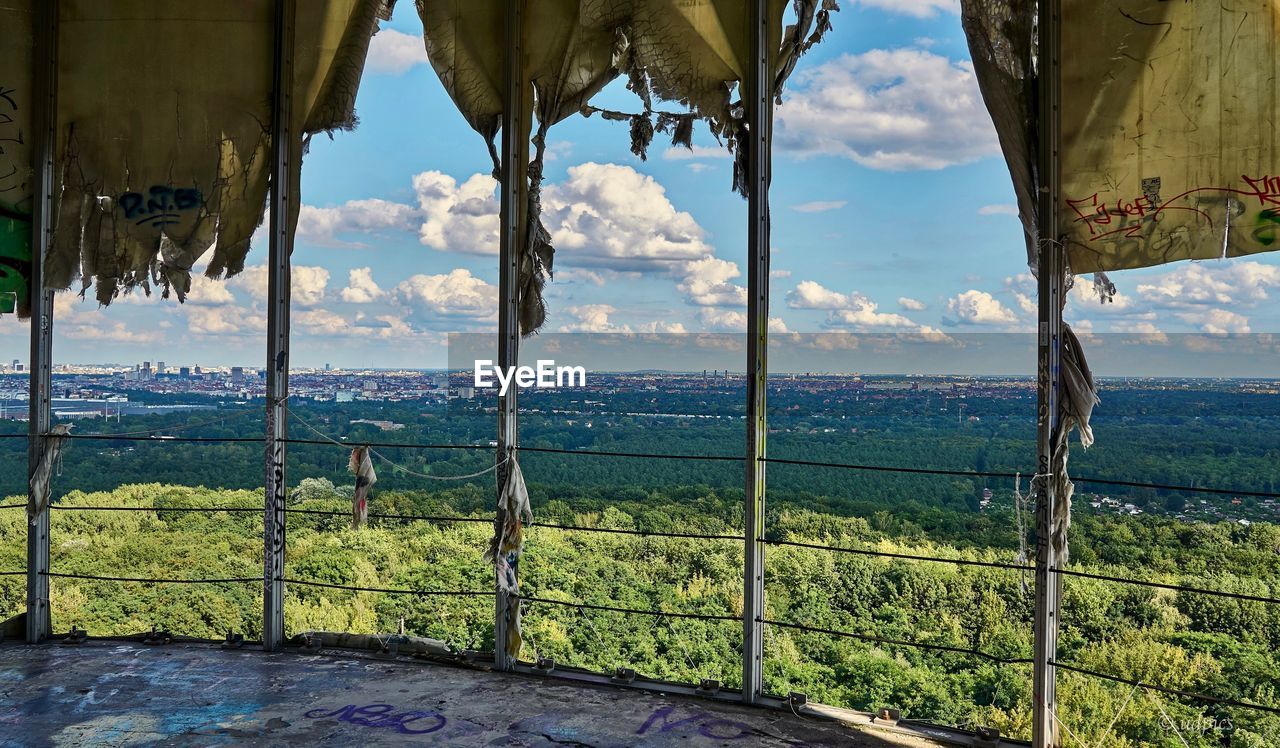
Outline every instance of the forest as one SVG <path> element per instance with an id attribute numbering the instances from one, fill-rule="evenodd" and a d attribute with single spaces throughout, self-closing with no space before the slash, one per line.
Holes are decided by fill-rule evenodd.
<path id="1" fill-rule="evenodd" d="M 742 614 L 742 463 L 737 461 L 635 459 L 537 449 L 731 456 L 741 452 L 744 424 L 718 396 L 665 405 L 638 396 L 605 409 L 583 403 L 527 403 L 520 456 L 536 512 L 521 567 L 525 603 L 526 661 L 539 655 L 600 672 L 627 665 L 645 676 L 689 682 L 711 677 L 738 686 L 741 622 L 582 610 L 573 603 L 729 617 Z M 405 632 L 441 639 L 457 649 L 491 649 L 493 633 L 492 571 L 479 558 L 491 529 L 494 476 L 448 481 L 492 464 L 493 412 L 481 401 L 444 407 L 412 402 L 306 403 L 291 409 L 286 621 L 289 634 L 316 629 L 370 633 Z M 861 709 L 896 706 L 908 717 L 967 727 L 986 725 L 1025 739 L 1030 731 L 1030 665 L 1031 637 L 1031 577 L 1022 571 L 770 544 L 767 555 L 766 691 Z M 1261 517 L 1275 508 L 1258 497 L 1199 494 L 1194 486 L 1274 493 L 1280 485 L 1277 398 L 1212 388 L 1193 392 L 1111 387 L 1096 423 L 1098 445 L 1071 458 L 1075 476 L 1187 486 L 1188 490 L 1080 485 L 1071 541 L 1072 571 L 1274 598 L 1280 595 L 1280 527 L 1273 521 L 1174 518 L 1191 503 Z M 72 441 L 55 476 L 51 539 L 53 574 L 200 579 L 261 577 L 263 445 L 243 442 L 185 442 L 157 437 L 242 437 L 262 432 L 261 404 L 228 402 L 218 410 L 78 423 L 77 433 L 109 437 Z M 1264 602 L 1066 576 L 1061 663 L 1174 690 L 1280 708 L 1280 607 Z M 766 540 L 968 561 L 1014 562 L 1021 548 L 1011 479 L 966 475 L 926 475 L 781 464 L 770 464 Z M 968 421 L 957 418 L 956 402 L 939 393 L 879 400 L 782 390 L 772 401 L 770 456 L 819 462 L 986 472 L 1024 471 L 1032 448 L 1026 392 L 966 398 Z M 1059 675 L 1062 723 L 1082 742 L 1102 746 L 1280 746 L 1280 715 L 1174 697 L 1064 670 Z M 260 636 L 262 583 L 150 584 L 53 577 L 50 588 L 55 630 L 79 626 L 100 637 L 158 629 L 219 640 L 229 630 Z M 434 449 L 381 447 L 370 512 L 432 519 L 373 519 L 363 530 L 349 528 L 351 485 L 345 443 L 439 444 Z M 7 505 L 22 505 L 25 446 L 18 423 L 0 424 L 0 472 Z M 17 507 L 0 512 L 0 572 L 25 567 L 26 515 Z M 1136 517 L 1090 512 L 1082 499 L 1096 489 L 1148 510 Z M 0 618 L 21 611 L 25 595 L 22 575 L 0 575 Z M 660 407 L 692 414 L 724 408 L 719 419 L 686 420 L 642 415 Z M 599 532 L 608 529 L 735 536 L 711 540 Z M 400 431 L 384 433 L 360 418 L 405 422 Z M 433 596 L 432 591 L 473 591 L 474 596 Z M 801 631 L 788 623 L 840 633 Z M 355 591 L 317 585 L 395 590 Z"/>

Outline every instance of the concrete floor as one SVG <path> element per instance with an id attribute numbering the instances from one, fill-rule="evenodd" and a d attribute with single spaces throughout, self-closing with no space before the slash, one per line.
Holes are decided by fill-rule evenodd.
<path id="1" fill-rule="evenodd" d="M 352 654 L 313 656 L 291 653 L 269 654 L 254 650 L 226 651 L 203 645 L 148 646 L 114 642 L 93 642 L 80 646 L 0 644 L 0 746 L 113 746 L 304 745 L 595 746 L 846 746 L 854 748 L 936 745 L 910 736 L 695 698 L 671 697 L 605 686 L 578 685 L 551 678 L 502 674 L 412 662 L 395 662 Z"/>

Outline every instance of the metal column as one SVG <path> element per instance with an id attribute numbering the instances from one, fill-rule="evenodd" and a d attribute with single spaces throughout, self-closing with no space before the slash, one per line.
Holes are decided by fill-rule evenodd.
<path id="1" fill-rule="evenodd" d="M 1059 428 L 1060 364 L 1065 261 L 1065 250 L 1058 236 L 1059 175 L 1060 33 L 1060 0 L 1041 0 L 1039 6 L 1038 135 L 1039 203 L 1037 420 L 1036 541 L 1033 671 L 1033 745 L 1039 748 L 1054 748 L 1060 744 L 1056 719 L 1056 660 L 1061 586 L 1058 575 L 1051 571 L 1059 565 L 1050 537 L 1052 513 L 1058 487 L 1049 475 L 1053 470 L 1053 445 Z"/>
<path id="2" fill-rule="evenodd" d="M 292 208 L 296 201 L 293 174 L 296 170 L 294 142 L 297 136 L 292 130 L 292 103 L 295 0 L 276 0 L 274 64 L 273 68 L 272 161 L 271 171 L 266 394 L 266 468 L 264 514 L 264 591 L 263 646 L 267 651 L 281 649 L 284 643 L 284 614 L 285 510 L 287 494 L 286 461 L 289 326 L 291 278 L 290 261 L 293 239 L 291 222 Z"/>
<path id="3" fill-rule="evenodd" d="M 769 193 L 771 161 L 771 133 L 773 110 L 772 83 L 773 79 L 772 56 L 769 52 L 767 0 L 753 0 L 752 12 L 750 78 L 745 87 L 750 96 L 747 106 L 749 141 L 741 147 L 748 148 L 748 297 L 746 490 L 745 495 L 743 701 L 754 704 L 762 693 L 764 593 L 764 547 L 761 541 L 764 528 L 765 493 L 766 415 L 770 245 Z"/>
<path id="4" fill-rule="evenodd" d="M 36 3 L 32 102 L 34 111 L 32 156 L 35 176 L 32 234 L 31 304 L 28 479 L 34 474 L 43 450 L 43 436 L 50 429 L 51 415 L 53 292 L 44 288 L 43 263 L 49 251 L 53 226 L 54 184 L 54 165 L 56 134 L 59 1 Z M 49 602 L 50 513 L 47 507 L 28 525 L 26 641 L 37 644 L 52 633 Z"/>
<path id="5" fill-rule="evenodd" d="M 527 217 L 530 110 L 526 105 L 527 92 L 523 84 L 524 75 L 523 42 L 524 0 L 512 0 L 507 5 L 506 22 L 507 54 L 505 68 L 503 114 L 501 130 L 501 166 L 499 283 L 498 366 L 504 369 L 518 364 L 520 336 L 519 317 L 519 260 L 526 234 L 524 227 Z M 499 398 L 497 448 L 496 460 L 514 459 L 518 443 L 518 387 L 511 387 L 505 395 Z M 515 664 L 506 649 L 512 605 L 519 606 L 519 601 L 502 591 L 495 573 L 496 588 L 494 650 L 495 668 L 509 671 Z M 507 517 L 502 507 L 498 505 L 494 531 L 499 535 Z M 508 472 L 504 466 L 497 469 L 497 485 L 500 493 Z"/>

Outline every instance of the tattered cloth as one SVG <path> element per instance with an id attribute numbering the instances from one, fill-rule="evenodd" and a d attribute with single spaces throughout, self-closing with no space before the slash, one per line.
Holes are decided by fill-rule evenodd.
<path id="1" fill-rule="evenodd" d="M 1065 242 L 1070 269 L 1079 273 L 1146 267 L 1180 260 L 1231 257 L 1280 249 L 1280 147 L 1274 137 L 1274 102 L 1280 90 L 1280 56 L 1276 51 L 1275 30 L 1280 23 L 1280 4 L 1270 0 L 1231 0 L 1227 2 L 1168 2 L 1164 0 L 1062 0 L 1061 27 L 1061 225 L 1048 236 Z M 1038 135 L 1034 118 L 1034 0 L 961 0 L 962 18 L 977 78 L 1010 171 L 1028 241 L 1029 263 L 1036 267 L 1037 225 L 1034 173 Z"/>
<path id="2" fill-rule="evenodd" d="M 554 251 L 549 233 L 540 220 L 540 196 L 548 128 L 574 114 L 597 112 L 587 102 L 608 83 L 623 74 L 643 105 L 643 112 L 615 117 L 629 119 L 633 152 L 643 156 L 656 131 L 669 132 L 675 144 L 689 146 L 694 119 L 704 120 L 714 135 L 739 153 L 733 186 L 744 192 L 745 182 L 746 89 L 751 67 L 751 5 L 740 0 L 538 0 L 526 3 L 521 41 L 525 55 L 524 80 L 519 82 L 526 113 L 536 115 L 538 126 L 531 139 L 535 150 L 528 164 L 528 183 L 518 185 L 521 232 L 519 270 L 521 332 L 527 335 L 539 330 L 547 317 L 542 290 L 553 269 Z M 460 112 L 487 143 L 497 179 L 501 171 L 495 140 L 502 121 L 507 43 L 505 20 L 508 0 L 417 0 L 429 59 Z M 773 96 L 777 96 L 797 61 L 830 27 L 829 14 L 838 8 L 835 0 L 792 0 L 798 21 L 784 32 L 781 24 L 788 0 L 768 0 L 768 49 L 775 50 Z M 682 113 L 654 112 L 654 98 L 686 106 Z M 520 144 L 529 143 L 529 132 L 518 134 Z"/>
<path id="3" fill-rule="evenodd" d="M 368 509 L 368 497 L 371 489 L 378 479 L 370 455 L 371 449 L 367 446 L 353 448 L 350 458 L 348 467 L 350 472 L 355 476 L 355 483 L 352 501 L 352 529 L 360 529 L 367 523 Z"/>
<path id="4" fill-rule="evenodd" d="M 58 92 L 55 152 L 55 226 L 44 275 L 47 288 L 63 289 L 80 277 L 82 291 L 95 283 L 98 302 L 108 305 L 121 291 L 156 286 L 183 299 L 190 289 L 192 265 L 212 247 L 207 273 L 214 278 L 242 271 L 251 235 L 262 219 L 269 182 L 275 37 L 274 3 L 157 3 L 146 0 L 64 0 L 60 3 Z M 292 135 L 288 153 L 295 195 L 306 134 L 354 126 L 354 102 L 370 38 L 380 17 L 389 17 L 389 0 L 311 0 L 299 4 L 295 22 Z M 7 54 L 0 59 L 0 83 L 25 87 L 30 79 L 29 61 L 12 60 Z M 41 0 L 14 0 L 21 6 L 35 7 Z"/>
<path id="5" fill-rule="evenodd" d="M 517 657 L 522 647 L 520 592 L 517 568 L 518 560 L 523 548 L 523 526 L 533 521 L 526 485 L 518 461 L 508 457 L 499 467 L 506 466 L 506 477 L 500 488 L 494 534 L 483 559 L 495 566 L 498 586 L 502 592 L 515 597 L 516 603 L 507 607 L 507 639 L 502 644 L 511 657 Z"/>
<path id="6" fill-rule="evenodd" d="M 27 512 L 32 525 L 36 524 L 38 517 L 48 509 L 50 496 L 50 482 L 55 465 L 60 464 L 62 452 L 66 445 L 72 426 L 71 424 L 58 424 L 51 429 L 49 433 L 42 438 L 38 461 L 30 479 Z"/>

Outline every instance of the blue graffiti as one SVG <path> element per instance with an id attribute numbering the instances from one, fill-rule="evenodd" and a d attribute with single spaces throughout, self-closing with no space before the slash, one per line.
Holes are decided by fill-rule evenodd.
<path id="1" fill-rule="evenodd" d="M 370 704 L 365 706 L 349 705 L 330 711 L 323 708 L 311 710 L 304 714 L 305 718 L 316 719 L 335 718 L 343 722 L 366 727 L 393 729 L 404 734 L 418 735 L 440 731 L 447 723 L 446 717 L 434 711 L 408 711 L 396 714 L 395 707 L 389 704 Z"/>
<path id="2" fill-rule="evenodd" d="M 180 222 L 182 218 L 181 212 L 196 208 L 201 203 L 202 195 L 198 189 L 190 188 L 174 188 L 163 185 L 153 185 L 147 190 L 147 195 L 137 192 L 128 192 L 121 195 L 118 202 L 127 219 L 134 220 L 135 225 L 146 225 L 154 227 L 161 227 Z"/>

